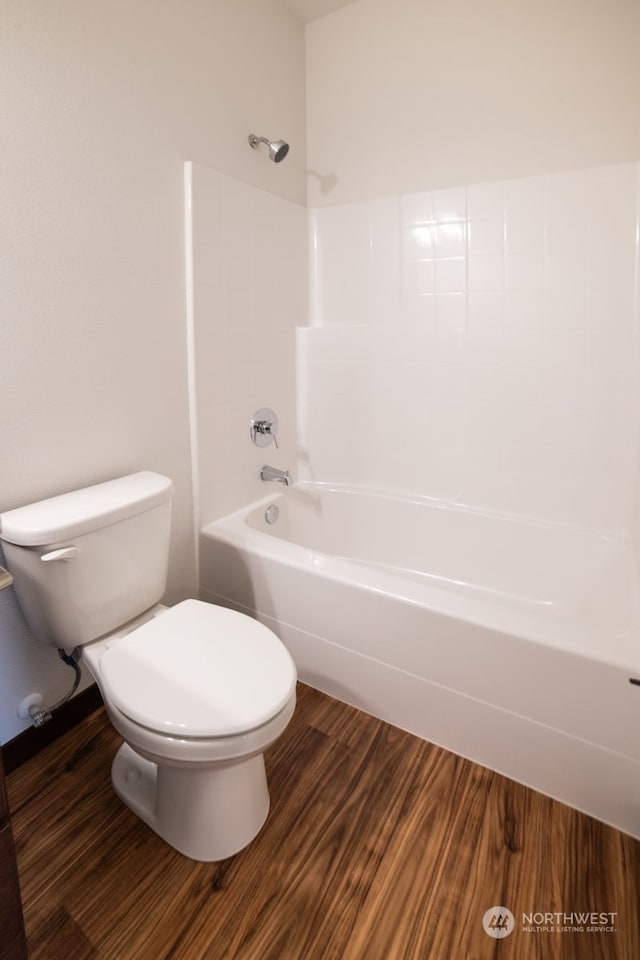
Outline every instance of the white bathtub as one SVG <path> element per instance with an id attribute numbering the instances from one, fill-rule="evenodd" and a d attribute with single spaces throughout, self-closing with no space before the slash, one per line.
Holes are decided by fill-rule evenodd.
<path id="1" fill-rule="evenodd" d="M 200 548 L 201 596 L 249 612 L 274 629 L 293 653 L 301 680 L 416 734 L 544 792 L 640 838 L 640 688 L 628 680 L 640 677 L 640 607 L 633 554 L 626 540 L 590 532 L 344 488 L 300 483 L 203 528 Z M 279 519 L 269 525 L 264 513 L 271 504 L 279 508 Z"/>

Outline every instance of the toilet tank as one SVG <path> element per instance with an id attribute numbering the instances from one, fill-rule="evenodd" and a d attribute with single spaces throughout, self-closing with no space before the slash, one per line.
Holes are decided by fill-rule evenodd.
<path id="1" fill-rule="evenodd" d="M 140 472 L 58 496 L 0 514 L 0 534 L 7 565 L 13 574 L 16 593 L 24 615 L 35 636 L 44 643 L 68 649 L 87 643 L 117 628 L 157 603 L 165 592 L 169 552 L 172 485 L 168 478 L 152 472 Z"/>

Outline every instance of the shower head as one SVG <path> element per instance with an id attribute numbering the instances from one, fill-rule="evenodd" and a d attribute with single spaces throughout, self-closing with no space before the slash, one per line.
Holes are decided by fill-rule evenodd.
<path id="1" fill-rule="evenodd" d="M 277 163 L 281 162 L 286 156 L 289 150 L 289 144 L 282 140 L 278 140 L 272 141 L 267 138 L 258 136 L 251 134 L 248 139 L 250 146 L 254 149 L 258 148 L 259 143 L 265 143 L 269 149 L 269 156 L 271 160 Z"/>

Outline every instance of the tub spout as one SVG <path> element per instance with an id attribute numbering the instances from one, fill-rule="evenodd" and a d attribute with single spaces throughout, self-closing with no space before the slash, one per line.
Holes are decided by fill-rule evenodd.
<path id="1" fill-rule="evenodd" d="M 294 482 L 291 474 L 288 470 L 284 471 L 281 470 L 268 465 L 264 465 L 261 470 L 260 473 L 261 480 L 279 482 L 287 486 L 291 486 Z"/>

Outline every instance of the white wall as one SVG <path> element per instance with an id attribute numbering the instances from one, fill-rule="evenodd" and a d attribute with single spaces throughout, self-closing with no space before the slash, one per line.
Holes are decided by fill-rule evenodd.
<path id="1" fill-rule="evenodd" d="M 309 201 L 315 206 L 432 189 L 626 161 L 640 156 L 640 126 L 637 121 L 640 66 L 637 49 L 640 32 L 640 4 L 635 0 L 535 0 L 360 0 L 307 26 L 308 157 L 310 170 Z"/>
<path id="2" fill-rule="evenodd" d="M 102 2 L 6 0 L 0 8 L 0 77 L 3 135 L 0 163 L 1 362 L 0 377 L 0 510 L 144 467 L 171 475 L 176 487 L 169 601 L 196 590 L 189 436 L 185 317 L 183 163 L 189 157 L 300 204 L 305 201 L 304 28 L 278 0 L 170 0 L 161 4 L 148 0 Z M 0 740 L 10 739 L 25 725 L 14 716 L 17 702 L 34 688 L 55 699 L 66 687 L 68 671 L 29 638 L 9 592 L 5 591 L 0 602 Z M 249 132 L 285 138 L 293 145 L 285 164 L 274 165 L 247 144 Z"/>

